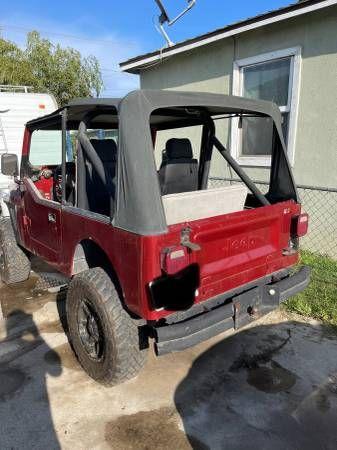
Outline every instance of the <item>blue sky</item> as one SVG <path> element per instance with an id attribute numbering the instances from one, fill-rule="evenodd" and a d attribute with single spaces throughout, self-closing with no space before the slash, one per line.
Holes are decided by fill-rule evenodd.
<path id="1" fill-rule="evenodd" d="M 155 29 L 154 22 L 159 13 L 154 0 L 125 0 L 121 1 L 111 0 L 59 0 L 55 2 L 36 0 L 0 0 L 1 11 L 0 24 L 2 36 L 16 42 L 20 45 L 24 45 L 26 31 L 34 29 L 40 31 L 43 36 L 67 46 L 75 47 L 84 55 L 92 54 L 98 57 L 101 64 L 105 87 L 104 96 L 121 96 L 138 86 L 138 77 L 119 73 L 118 62 L 164 46 L 164 40 Z M 289 4 L 291 0 L 243 0 L 239 1 L 211 0 L 197 0 L 196 5 L 184 18 L 168 31 L 173 42 L 178 42 L 246 18 Z M 187 0 L 163 0 L 168 12 L 172 17 L 187 5 Z"/>

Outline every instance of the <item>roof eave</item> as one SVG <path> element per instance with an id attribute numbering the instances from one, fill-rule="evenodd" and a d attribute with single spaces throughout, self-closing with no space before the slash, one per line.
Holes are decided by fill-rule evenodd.
<path id="1" fill-rule="evenodd" d="M 264 14 L 226 27 L 216 32 L 212 32 L 193 39 L 190 39 L 174 46 L 136 57 L 121 63 L 120 67 L 122 71 L 130 73 L 139 74 L 142 70 L 150 67 L 160 61 L 177 54 L 189 51 L 196 48 L 210 44 L 214 42 L 268 25 L 319 10 L 337 4 L 337 0 L 323 0 L 318 2 L 314 0 L 312 1 L 308 0 L 307 2 L 303 2 L 286 7 L 279 10 Z"/>

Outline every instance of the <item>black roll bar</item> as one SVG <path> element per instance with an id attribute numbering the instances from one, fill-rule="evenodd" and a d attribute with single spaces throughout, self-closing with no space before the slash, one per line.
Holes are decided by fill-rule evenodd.
<path id="1" fill-rule="evenodd" d="M 263 205 L 270 205 L 270 203 L 267 199 L 257 187 L 254 183 L 230 154 L 228 151 L 213 133 L 212 140 L 214 145 L 227 162 L 233 169 L 240 178 L 246 185 L 248 188 L 259 201 Z"/>
<path id="2" fill-rule="evenodd" d="M 64 205 L 66 204 L 66 144 L 67 122 L 67 108 L 65 108 L 62 112 L 62 120 L 61 118 L 62 124 L 62 160 L 61 164 L 62 184 L 62 195 L 61 204 Z"/>
<path id="3" fill-rule="evenodd" d="M 87 129 L 87 125 L 86 124 L 87 120 L 83 120 L 80 124 L 78 130 L 78 138 L 80 145 L 80 150 L 85 153 L 86 156 L 89 160 L 97 172 L 98 175 L 102 182 L 106 187 L 110 197 L 110 219 L 112 219 L 114 212 L 114 188 L 112 184 L 112 180 L 107 177 L 105 171 L 104 166 L 101 160 L 98 156 L 86 133 Z M 84 167 L 78 169 L 80 170 L 84 170 Z"/>

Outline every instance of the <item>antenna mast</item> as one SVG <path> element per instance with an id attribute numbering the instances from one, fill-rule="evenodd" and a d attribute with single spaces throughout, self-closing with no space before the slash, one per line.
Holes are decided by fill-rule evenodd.
<path id="1" fill-rule="evenodd" d="M 164 25 L 166 22 L 168 26 L 172 26 L 174 24 L 183 16 L 195 5 L 196 1 L 197 0 L 187 0 L 188 2 L 188 6 L 180 13 L 173 19 L 171 21 L 170 19 L 161 0 L 155 0 L 156 3 L 160 10 L 161 14 L 158 19 L 159 26 L 159 30 L 163 36 L 166 42 L 168 47 L 170 47 L 174 45 L 174 44 L 169 37 L 165 29 L 164 30 Z"/>

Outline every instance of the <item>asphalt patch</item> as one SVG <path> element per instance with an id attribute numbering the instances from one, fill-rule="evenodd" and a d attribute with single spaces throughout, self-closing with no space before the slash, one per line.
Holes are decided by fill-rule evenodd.
<path id="1" fill-rule="evenodd" d="M 12 398 L 16 394 L 18 393 L 25 384 L 27 380 L 25 373 L 19 369 L 10 368 L 8 369 L 0 369 L 0 402 L 5 402 Z"/>
<path id="2" fill-rule="evenodd" d="M 242 353 L 239 358 L 234 361 L 229 370 L 233 372 L 239 371 L 241 369 L 258 369 L 260 364 L 265 364 L 271 361 L 274 355 L 278 353 L 281 350 L 288 344 L 291 339 L 291 333 L 290 329 L 287 329 L 288 336 L 282 340 L 280 344 L 272 347 L 268 347 L 263 349 L 260 353 L 252 354 Z"/>
<path id="3" fill-rule="evenodd" d="M 115 420 L 106 424 L 105 435 L 105 440 L 112 449 L 117 450 L 165 450 L 170 449 L 189 450 L 193 449 L 198 450 L 206 450 L 209 448 L 195 439 L 186 436 L 184 432 L 179 429 L 175 419 L 175 410 L 170 408 L 161 408 L 161 409 L 145 412 L 140 412 L 130 415 L 122 416 Z"/>
<path id="4" fill-rule="evenodd" d="M 281 351 L 288 343 L 291 338 L 291 333 L 289 328 L 287 331 L 287 337 L 283 339 L 276 335 L 272 335 L 272 339 L 268 340 L 276 345 L 265 348 L 262 348 L 261 352 L 254 354 L 242 353 L 238 359 L 234 361 L 230 368 L 230 372 L 236 372 L 242 369 L 247 369 L 247 381 L 249 385 L 253 386 L 257 389 L 266 393 L 277 393 L 290 390 L 296 383 L 297 377 L 293 372 L 283 367 L 278 363 L 272 359 L 274 355 Z M 278 340 L 281 341 L 277 346 L 276 343 Z"/>
<path id="5" fill-rule="evenodd" d="M 272 360 L 270 366 L 265 365 L 254 368 L 248 370 L 247 381 L 249 385 L 253 386 L 257 389 L 266 393 L 277 393 L 285 391 L 289 391 L 295 384 L 297 378 L 295 374 L 288 370 L 284 368 L 279 364 Z"/>
<path id="6" fill-rule="evenodd" d="M 324 413 L 328 412 L 331 408 L 331 404 L 328 395 L 324 392 L 321 391 L 317 393 L 315 397 L 316 405 L 317 409 L 321 412 Z"/>

